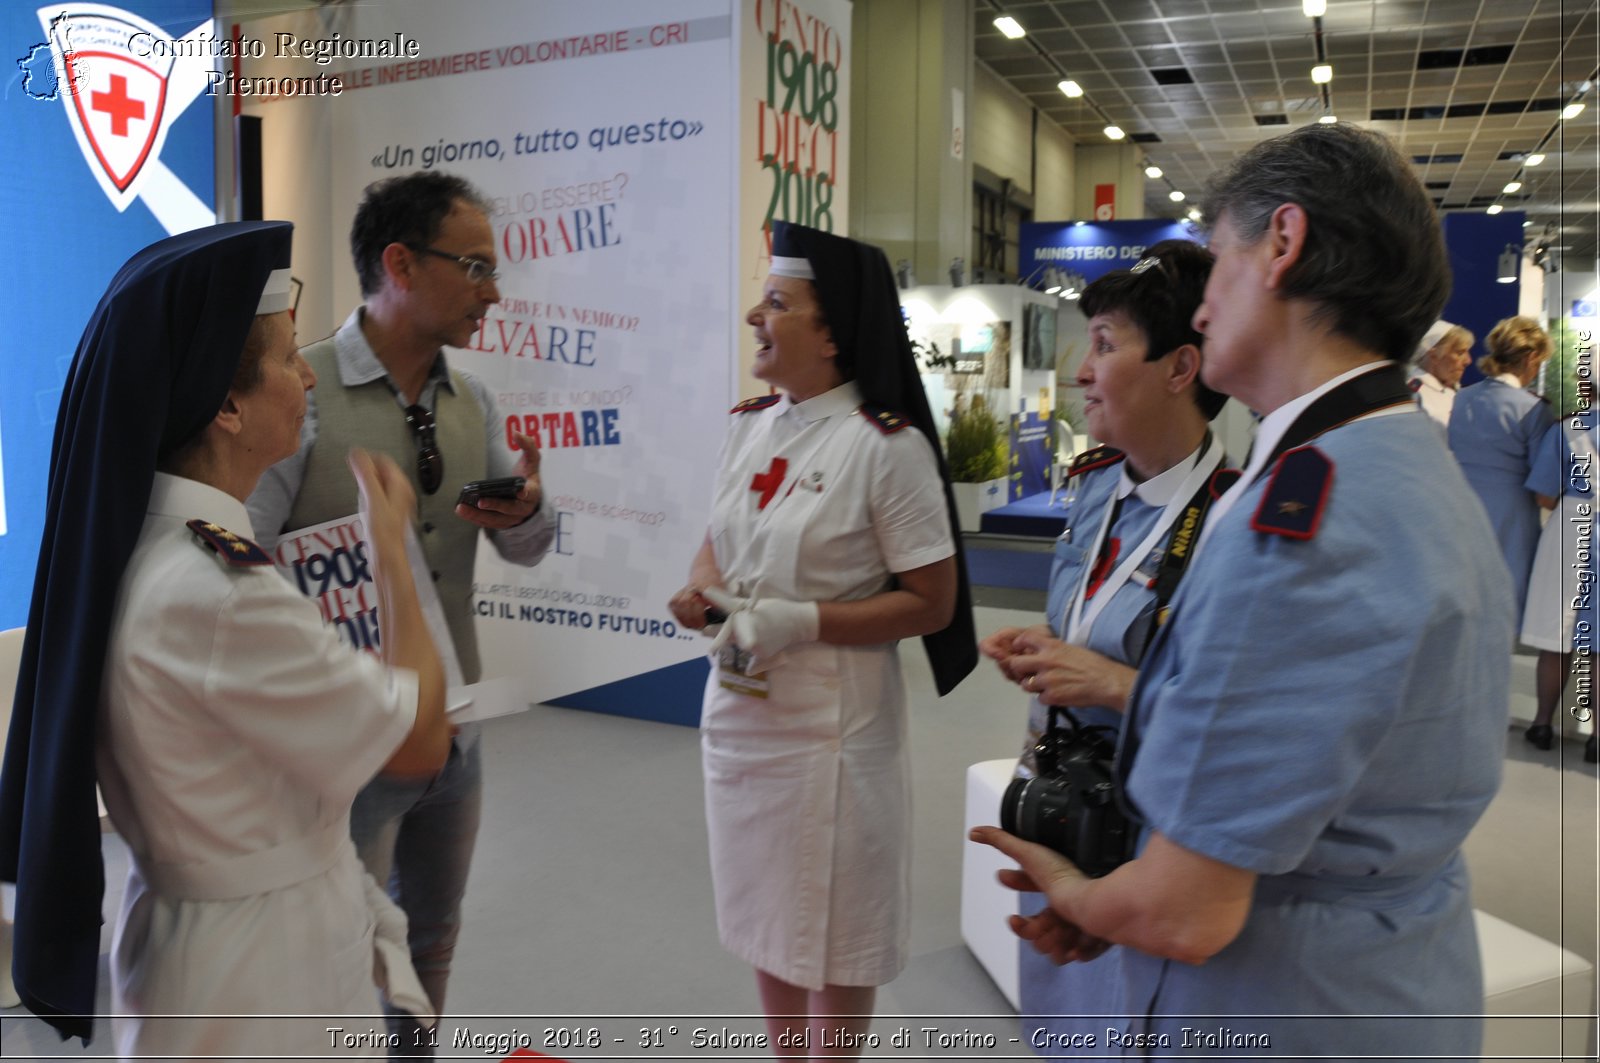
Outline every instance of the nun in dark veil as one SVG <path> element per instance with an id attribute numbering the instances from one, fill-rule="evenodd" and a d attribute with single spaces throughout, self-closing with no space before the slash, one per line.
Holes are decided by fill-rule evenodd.
<path id="1" fill-rule="evenodd" d="M 94 784 L 133 857 L 110 957 L 114 1049 L 123 1056 L 276 1056 L 326 1052 L 328 1020 L 270 1015 L 378 1014 L 375 969 L 398 1002 L 428 1012 L 406 958 L 403 921 L 362 871 L 348 837 L 347 814 L 355 792 L 379 769 L 426 775 L 438 769 L 448 746 L 440 669 L 404 558 L 403 538 L 415 500 L 398 468 L 355 454 L 388 662 L 349 651 L 255 545 L 243 502 L 263 470 L 295 449 L 313 375 L 297 352 L 289 306 L 289 223 L 220 224 L 160 241 L 135 255 L 110 283 L 80 342 L 57 420 L 45 523 L 0 790 L 0 878 L 17 883 L 14 976 L 23 1004 L 67 1036 L 92 1036 L 104 878 Z"/>
<path id="2" fill-rule="evenodd" d="M 796 224 L 774 224 L 772 265 L 760 301 L 746 316 L 758 344 L 753 375 L 778 392 L 735 406 L 717 480 L 708 535 L 671 607 L 680 624 L 715 634 L 701 725 L 713 884 L 722 943 L 754 967 L 773 1045 L 793 1044 L 809 1028 L 809 1045 L 851 1056 L 850 1036 L 869 1026 L 876 987 L 894 979 L 906 961 L 909 921 L 910 772 L 906 748 L 907 707 L 896 642 L 921 635 L 940 695 L 955 687 L 977 661 L 971 609 L 946 469 L 913 358 L 888 260 L 878 248 Z"/>

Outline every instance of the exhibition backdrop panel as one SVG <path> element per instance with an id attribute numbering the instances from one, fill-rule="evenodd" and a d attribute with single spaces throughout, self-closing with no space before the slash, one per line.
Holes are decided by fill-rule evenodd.
<path id="1" fill-rule="evenodd" d="M 554 551 L 534 570 L 503 564 L 491 549 L 480 549 L 475 599 L 486 677 L 520 676 L 527 699 L 695 723 L 706 669 L 703 637 L 677 628 L 666 606 L 704 538 L 713 476 L 736 386 L 734 345 L 752 343 L 735 298 L 738 256 L 765 243 L 761 230 L 776 187 L 777 217 L 818 218 L 816 174 L 805 177 L 813 152 L 842 157 L 843 128 L 821 132 L 817 63 L 802 46 L 821 37 L 804 4 L 717 0 L 530 5 L 514 0 L 474 3 L 468 20 L 446 5 L 405 0 L 354 6 L 332 15 L 346 39 L 416 41 L 417 59 L 346 62 L 333 68 L 354 88 L 340 96 L 260 108 L 266 122 L 292 107 L 326 107 L 331 127 L 331 256 L 336 320 L 361 301 L 345 242 L 354 208 L 368 182 L 425 168 L 461 174 L 488 194 L 503 297 L 453 362 L 486 379 L 503 407 L 502 446 L 518 431 L 535 436 L 543 449 L 545 487 L 560 514 Z M 740 36 L 759 29 L 791 35 L 772 48 L 772 106 L 743 98 Z M 765 166 L 743 167 L 752 137 L 802 177 L 777 184 Z M 841 62 L 828 76 L 830 118 L 845 111 Z M 765 180 L 764 191 L 741 190 L 745 180 Z M 760 215 L 739 211 L 762 195 Z"/>
<path id="2" fill-rule="evenodd" d="M 10 237 L 10 252 L 0 258 L 0 517 L 0 630 L 25 623 L 43 524 L 51 447 L 62 389 L 86 320 L 113 274 L 132 253 L 157 239 L 214 221 L 214 146 L 211 101 L 205 94 L 210 58 L 171 58 L 173 38 L 210 36 L 210 0 L 145 0 L 121 7 L 71 2 L 44 7 L 18 1 L 0 11 L 0 40 L 8 71 L 0 121 L 0 216 Z"/>

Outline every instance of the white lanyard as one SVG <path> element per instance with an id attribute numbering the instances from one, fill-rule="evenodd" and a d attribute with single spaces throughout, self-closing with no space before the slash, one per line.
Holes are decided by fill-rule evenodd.
<path id="1" fill-rule="evenodd" d="M 1143 559 L 1154 550 L 1198 491 L 1220 464 L 1223 449 L 1220 440 L 1213 438 L 1167 503 L 1151 531 L 1137 548 L 1127 553 L 1118 566 L 1097 588 L 1092 602 L 1085 601 L 1088 582 L 1098 564 L 1101 549 L 1111 530 L 1111 516 L 1117 508 L 1115 498 L 1108 503 L 1107 512 L 1089 553 L 1068 616 L 1064 641 L 1076 645 L 1086 645 L 1091 626 L 1107 603 L 1132 576 Z"/>

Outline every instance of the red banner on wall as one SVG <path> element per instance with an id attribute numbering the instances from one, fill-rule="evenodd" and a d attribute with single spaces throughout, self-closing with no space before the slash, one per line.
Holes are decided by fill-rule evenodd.
<path id="1" fill-rule="evenodd" d="M 1109 221 L 1115 219 L 1115 185 L 1111 183 L 1104 183 L 1094 185 L 1094 221 Z"/>

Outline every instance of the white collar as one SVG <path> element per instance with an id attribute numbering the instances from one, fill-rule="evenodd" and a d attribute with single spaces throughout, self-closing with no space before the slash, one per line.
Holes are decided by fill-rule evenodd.
<path id="1" fill-rule="evenodd" d="M 244 503 L 216 487 L 197 481 L 157 471 L 147 507 L 147 513 L 184 519 L 204 519 L 244 537 L 253 538 L 255 533 Z"/>
<path id="2" fill-rule="evenodd" d="M 848 413 L 863 404 L 860 389 L 854 380 L 849 380 L 835 388 L 795 404 L 788 395 L 784 395 L 781 415 L 793 413 L 809 423 L 842 413 Z"/>
<path id="3" fill-rule="evenodd" d="M 1489 379 L 1491 379 L 1511 387 L 1515 389 L 1522 390 L 1525 386 L 1522 381 L 1517 375 L 1510 373 L 1501 373 Z"/>
<path id="4" fill-rule="evenodd" d="M 1419 381 L 1422 386 L 1434 391 L 1441 392 L 1453 390 L 1446 386 L 1428 370 L 1415 366 L 1411 379 Z"/>
<path id="5" fill-rule="evenodd" d="M 1171 501 L 1190 471 L 1198 461 L 1205 446 L 1205 438 L 1201 444 L 1176 464 L 1160 473 L 1142 482 L 1135 482 L 1129 473 L 1126 459 L 1121 463 L 1120 478 L 1116 493 L 1116 498 L 1125 499 L 1131 494 L 1146 504 L 1158 507 L 1164 506 Z"/>
<path id="6" fill-rule="evenodd" d="M 1298 417 L 1321 396 L 1348 381 L 1391 363 L 1388 359 L 1379 359 L 1359 366 L 1342 373 L 1309 392 L 1284 404 L 1265 417 L 1258 426 L 1249 463 L 1240 479 L 1240 484 L 1248 484 L 1263 468 L 1279 442 Z"/>

